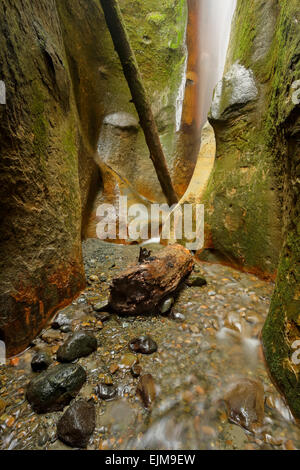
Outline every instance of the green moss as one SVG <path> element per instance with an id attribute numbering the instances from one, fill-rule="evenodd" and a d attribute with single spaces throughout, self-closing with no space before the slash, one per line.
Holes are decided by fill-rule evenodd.
<path id="1" fill-rule="evenodd" d="M 257 2 L 254 0 L 240 0 L 238 3 L 235 15 L 236 20 L 234 34 L 232 41 L 235 46 L 233 56 L 233 62 L 240 60 L 247 67 L 249 67 L 251 63 L 251 59 L 253 51 L 253 45 L 257 32 L 256 28 L 257 16 Z"/>
<path id="2" fill-rule="evenodd" d="M 166 20 L 166 15 L 159 12 L 152 12 L 148 14 L 146 19 L 151 23 L 153 23 L 157 26 L 158 26 Z"/>

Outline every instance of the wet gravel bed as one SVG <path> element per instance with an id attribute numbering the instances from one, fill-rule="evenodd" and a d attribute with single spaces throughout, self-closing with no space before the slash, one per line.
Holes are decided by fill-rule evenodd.
<path id="1" fill-rule="evenodd" d="M 207 284 L 201 287 L 183 287 L 177 297 L 171 313 L 133 317 L 127 317 L 95 311 L 92 306 L 106 299 L 111 278 L 130 263 L 136 263 L 139 253 L 139 246 L 120 246 L 89 239 L 83 245 L 85 267 L 88 284 L 84 292 L 62 312 L 68 320 L 59 330 L 50 326 L 42 332 L 29 349 L 0 368 L 0 419 L 1 449 L 72 449 L 57 438 L 57 424 L 64 411 L 36 415 L 25 398 L 26 388 L 30 380 L 40 373 L 31 371 L 31 360 L 38 351 L 47 352 L 53 361 L 49 368 L 55 367 L 58 348 L 75 331 L 90 331 L 98 340 L 98 350 L 74 362 L 82 365 L 87 374 L 87 380 L 76 397 L 95 404 L 96 425 L 87 449 L 238 449 L 300 449 L 300 432 L 282 398 L 270 381 L 264 362 L 260 340 L 260 334 L 274 286 L 255 277 L 218 264 L 196 263 L 194 275 L 206 278 Z M 234 412 L 230 414 L 228 402 L 242 408 L 244 390 L 242 385 L 247 378 L 262 386 L 262 410 L 256 412 L 259 425 L 237 425 Z M 153 378 L 156 397 L 148 409 L 137 390 L 141 377 L 150 374 Z M 129 344 L 135 337 L 149 335 L 157 345 L 157 351 L 147 355 L 129 349 Z M 116 389 L 108 401 L 100 397 L 97 388 L 100 383 Z M 234 393 L 231 389 L 234 384 L 240 384 Z M 248 402 L 251 416 L 252 396 Z M 161 247 L 153 246 L 154 252 Z M 137 373 L 131 370 L 134 364 Z"/>

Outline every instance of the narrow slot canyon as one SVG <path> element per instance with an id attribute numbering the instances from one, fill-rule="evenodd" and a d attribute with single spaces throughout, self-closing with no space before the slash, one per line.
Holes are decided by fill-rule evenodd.
<path id="1" fill-rule="evenodd" d="M 299 113 L 300 67 L 299 63 L 300 11 L 296 0 L 31 0 L 2 0 L 0 7 L 0 174 L 1 178 L 0 363 L 0 450 L 65 450 L 76 449 L 120 451 L 231 450 L 300 450 L 299 418 L 300 324 Z"/>

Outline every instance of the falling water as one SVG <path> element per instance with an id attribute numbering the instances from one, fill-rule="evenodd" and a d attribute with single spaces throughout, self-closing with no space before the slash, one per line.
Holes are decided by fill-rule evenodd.
<path id="1" fill-rule="evenodd" d="M 232 18 L 236 7 L 236 0 L 200 0 L 201 4 L 200 11 L 199 25 L 200 35 L 200 69 L 199 73 L 200 87 L 200 107 L 201 121 L 202 125 L 205 123 L 212 99 L 213 91 L 217 83 L 222 77 L 225 64 L 230 35 Z"/>

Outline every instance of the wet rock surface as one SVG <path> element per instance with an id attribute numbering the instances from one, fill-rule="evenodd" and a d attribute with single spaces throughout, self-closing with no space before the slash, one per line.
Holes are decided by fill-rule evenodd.
<path id="1" fill-rule="evenodd" d="M 34 411 L 38 413 L 43 413 L 51 411 L 60 411 L 69 403 L 72 398 L 74 398 L 86 379 L 86 374 L 83 368 L 79 365 L 66 365 L 60 364 L 49 370 L 42 373 L 37 377 L 32 379 L 27 387 L 26 396 Z"/>
<path id="2" fill-rule="evenodd" d="M 97 341 L 96 337 L 92 334 L 84 331 L 78 331 L 68 338 L 66 342 L 61 346 L 59 348 L 57 352 L 57 360 L 60 362 L 71 362 L 78 358 L 88 356 L 97 349 Z"/>
<path id="3" fill-rule="evenodd" d="M 82 400 L 72 403 L 60 419 L 57 426 L 57 434 L 60 440 L 71 447 L 86 448 L 89 440 L 95 428 L 96 415 L 95 410 L 95 404 Z"/>
<path id="4" fill-rule="evenodd" d="M 93 239 L 83 244 L 87 279 L 92 274 L 106 277 L 107 281 L 91 285 L 69 306 L 61 311 L 71 319 L 73 331 L 92 331 L 99 344 L 98 350 L 86 357 L 81 357 L 76 364 L 55 365 L 57 350 L 67 339 L 68 335 L 60 331 L 61 338 L 50 344 L 43 340 L 44 331 L 34 342 L 32 347 L 0 368 L 0 403 L 5 402 L 0 415 L 1 449 L 47 449 L 70 448 L 57 439 L 57 424 L 62 415 L 61 411 L 36 414 L 26 399 L 27 383 L 59 367 L 83 367 L 88 378 L 76 392 L 76 401 L 82 399 L 95 404 L 96 420 L 95 429 L 87 445 L 87 449 L 244 449 L 255 450 L 267 447 L 274 449 L 300 448 L 300 432 L 282 398 L 271 382 L 264 364 L 260 341 L 260 332 L 269 307 L 273 284 L 225 266 L 201 263 L 198 273 L 207 280 L 207 285 L 200 287 L 183 287 L 176 301 L 171 315 L 123 316 L 112 314 L 102 323 L 91 306 L 106 299 L 111 278 L 131 263 L 136 263 L 139 253 L 139 246 L 113 246 Z M 265 404 L 260 426 L 251 426 L 251 431 L 232 422 L 224 400 L 237 384 L 247 379 L 260 382 L 264 389 Z M 154 339 L 159 348 L 154 354 L 146 355 L 129 351 L 128 345 L 133 338 L 148 335 Z M 140 379 L 149 373 L 154 379 L 156 396 L 153 404 L 147 408 L 137 390 Z M 31 369 L 32 358 L 39 350 L 48 351 L 54 365 L 37 376 Z M 97 396 L 95 389 L 100 384 L 116 387 L 117 393 L 114 399 L 105 400 Z M 242 403 L 249 404 L 249 392 L 245 389 L 234 408 L 238 414 Z M 140 376 L 133 375 L 132 369 L 139 366 Z M 155 254 L 155 246 L 150 246 L 151 251 Z"/>

